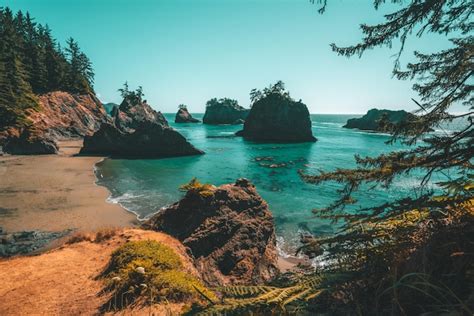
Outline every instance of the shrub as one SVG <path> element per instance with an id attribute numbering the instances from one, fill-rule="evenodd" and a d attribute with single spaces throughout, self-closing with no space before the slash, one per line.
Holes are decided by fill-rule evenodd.
<path id="1" fill-rule="evenodd" d="M 196 193 L 203 197 L 209 197 L 213 195 L 214 194 L 213 185 L 209 184 L 201 184 L 197 178 L 193 178 L 190 182 L 179 187 L 181 191 L 185 191 L 192 194 Z"/>
<path id="2" fill-rule="evenodd" d="M 106 310 L 121 308 L 135 302 L 150 304 L 162 301 L 186 301 L 194 303 L 201 303 L 203 296 L 211 300 L 216 299 L 214 293 L 209 290 L 195 277 L 185 271 L 180 257 L 169 247 L 152 240 L 128 242 L 113 252 L 110 263 L 103 275 L 109 281 L 105 290 L 114 292 L 113 296 L 105 306 Z"/>

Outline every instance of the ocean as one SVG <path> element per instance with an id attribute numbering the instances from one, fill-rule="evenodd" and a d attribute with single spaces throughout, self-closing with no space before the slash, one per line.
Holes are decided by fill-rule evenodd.
<path id="1" fill-rule="evenodd" d="M 390 145 L 384 144 L 390 137 L 389 135 L 342 128 L 348 119 L 360 115 L 311 115 L 313 133 L 319 140 L 315 143 L 287 144 L 265 144 L 246 141 L 239 137 L 233 137 L 234 133 L 242 128 L 242 125 L 174 124 L 174 114 L 164 114 L 171 126 L 180 132 L 194 145 L 207 153 L 201 156 L 138 160 L 107 159 L 97 165 L 96 172 L 99 185 L 107 187 L 111 193 L 109 202 L 118 203 L 128 210 L 136 214 L 139 219 L 144 219 L 159 211 L 163 207 L 179 200 L 184 194 L 178 188 L 195 177 L 201 182 L 217 185 L 234 182 L 239 178 L 248 178 L 256 187 L 261 196 L 267 201 L 274 216 L 279 249 L 282 255 L 292 255 L 298 244 L 300 234 L 309 232 L 318 236 L 334 233 L 338 225 L 318 218 L 311 213 L 313 209 L 327 206 L 337 198 L 341 184 L 330 182 L 315 186 L 304 182 L 298 174 L 298 170 L 302 170 L 306 173 L 316 173 L 320 170 L 329 171 L 339 168 L 350 168 L 355 167 L 354 155 L 371 156 L 394 150 L 401 150 L 405 147 L 400 144 Z M 395 180 L 390 189 L 381 188 L 361 189 L 355 196 L 359 201 L 350 208 L 354 213 L 361 207 L 381 204 L 403 195 L 415 194 L 423 176 L 414 174 L 401 177 Z M 202 114 L 194 114 L 195 118 L 202 119 Z M 428 189 L 435 188 L 436 184 L 429 184 Z"/>

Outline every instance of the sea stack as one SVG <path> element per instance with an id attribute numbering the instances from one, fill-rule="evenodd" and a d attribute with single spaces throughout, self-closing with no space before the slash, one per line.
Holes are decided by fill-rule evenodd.
<path id="1" fill-rule="evenodd" d="M 249 111 L 250 110 L 246 109 L 239 105 L 237 101 L 232 99 L 227 98 L 223 98 L 219 99 L 213 98 L 206 103 L 206 110 L 203 119 L 203 124 L 211 124 L 215 125 L 222 124 L 242 124 L 245 120 L 248 115 Z"/>
<path id="2" fill-rule="evenodd" d="M 263 92 L 256 90 L 252 90 L 252 97 L 253 103 L 249 114 L 244 124 L 243 130 L 236 133 L 237 136 L 241 136 L 248 140 L 266 142 L 298 143 L 299 142 L 315 142 L 316 140 L 312 133 L 310 115 L 306 105 L 300 101 L 293 100 L 285 90 L 282 81 L 263 90 Z"/>
<path id="3" fill-rule="evenodd" d="M 188 112 L 187 107 L 186 105 L 180 105 L 177 113 L 175 117 L 175 123 L 198 123 L 201 121 L 200 120 L 193 118 L 191 114 Z"/>
<path id="4" fill-rule="evenodd" d="M 84 138 L 84 144 L 80 154 L 93 155 L 108 155 L 122 157 L 145 158 L 153 158 L 181 156 L 204 154 L 202 151 L 197 149 L 191 144 L 178 132 L 169 126 L 163 114 L 154 110 L 147 104 L 146 100 L 140 100 L 142 99 L 133 95 L 125 98 L 118 108 L 115 108 L 112 113 L 112 118 L 113 122 L 103 124 L 95 134 Z"/>
<path id="5" fill-rule="evenodd" d="M 195 264 L 205 281 L 212 285 L 241 284 L 262 284 L 274 278 L 278 272 L 277 261 L 276 241 L 272 215 L 267 204 L 256 191 L 255 186 L 245 179 L 239 179 L 233 184 L 228 184 L 217 187 L 200 183 L 194 179 L 187 187 L 187 193 L 183 199 L 160 211 L 143 225 L 147 228 L 164 232 L 175 237 L 188 247 L 195 260 Z"/>
<path id="6" fill-rule="evenodd" d="M 376 131 L 381 132 L 385 130 L 381 124 L 383 120 L 388 120 L 389 123 L 393 124 L 397 124 L 414 118 L 416 116 L 410 113 L 403 110 L 394 111 L 390 110 L 382 109 L 375 109 L 375 108 L 368 111 L 363 117 L 350 119 L 347 122 L 343 127 L 345 128 L 356 129 L 371 131 Z"/>

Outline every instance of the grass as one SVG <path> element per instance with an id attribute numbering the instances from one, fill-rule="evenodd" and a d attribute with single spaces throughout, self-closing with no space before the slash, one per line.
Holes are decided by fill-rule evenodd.
<path id="1" fill-rule="evenodd" d="M 198 194 L 203 197 L 210 197 L 214 195 L 213 185 L 205 183 L 205 184 L 200 183 L 198 179 L 194 178 L 188 183 L 180 186 L 180 190 L 182 191 L 186 191 L 188 193 L 194 194 Z"/>
<path id="2" fill-rule="evenodd" d="M 215 294 L 204 286 L 200 280 L 185 270 L 180 257 L 168 246 L 152 240 L 130 241 L 114 251 L 109 264 L 103 275 L 107 283 L 105 291 L 114 293 L 110 299 L 103 308 L 107 311 L 121 309 L 129 305 L 142 304 L 150 304 L 164 302 L 186 302 L 192 304 L 202 304 L 217 300 Z"/>

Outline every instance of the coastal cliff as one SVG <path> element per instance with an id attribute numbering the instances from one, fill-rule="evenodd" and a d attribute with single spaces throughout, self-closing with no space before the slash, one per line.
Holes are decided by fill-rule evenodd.
<path id="1" fill-rule="evenodd" d="M 162 210 L 145 223 L 144 227 L 170 234 L 182 242 L 190 251 L 195 261 L 196 267 L 200 272 L 204 281 L 212 285 L 239 284 L 259 284 L 273 279 L 278 272 L 277 261 L 276 241 L 272 215 L 267 204 L 256 191 L 255 186 L 245 179 L 238 179 L 235 184 L 228 184 L 218 187 L 200 184 L 195 180 L 185 187 L 187 192 L 184 198 L 178 202 Z"/>
<path id="2" fill-rule="evenodd" d="M 103 124 L 97 132 L 90 136 L 84 137 L 84 145 L 80 153 L 86 155 L 108 155 L 124 157 L 133 157 L 150 158 L 195 155 L 203 154 L 203 152 L 197 149 L 191 144 L 178 132 L 169 126 L 163 114 L 154 110 L 146 102 L 136 98 L 126 97 L 118 108 L 115 108 L 112 112 L 112 122 Z"/>
<path id="3" fill-rule="evenodd" d="M 76 94 L 60 91 L 56 91 L 37 96 L 38 103 L 37 107 L 27 109 L 24 113 L 25 116 L 23 120 L 26 124 L 13 124 L 3 127 L 0 133 L 0 141 L 4 146 L 3 150 L 8 153 L 15 154 L 53 154 L 58 152 L 57 141 L 63 139 L 80 138 L 94 133 L 99 128 L 101 124 L 108 121 L 105 111 L 102 106 L 100 101 L 92 94 Z"/>
<path id="4" fill-rule="evenodd" d="M 203 119 L 203 124 L 211 124 L 215 125 L 222 124 L 242 124 L 245 120 L 249 114 L 249 110 L 244 108 L 238 104 L 239 103 L 235 100 L 224 98 L 219 99 L 213 98 L 206 103 L 206 110 Z"/>

